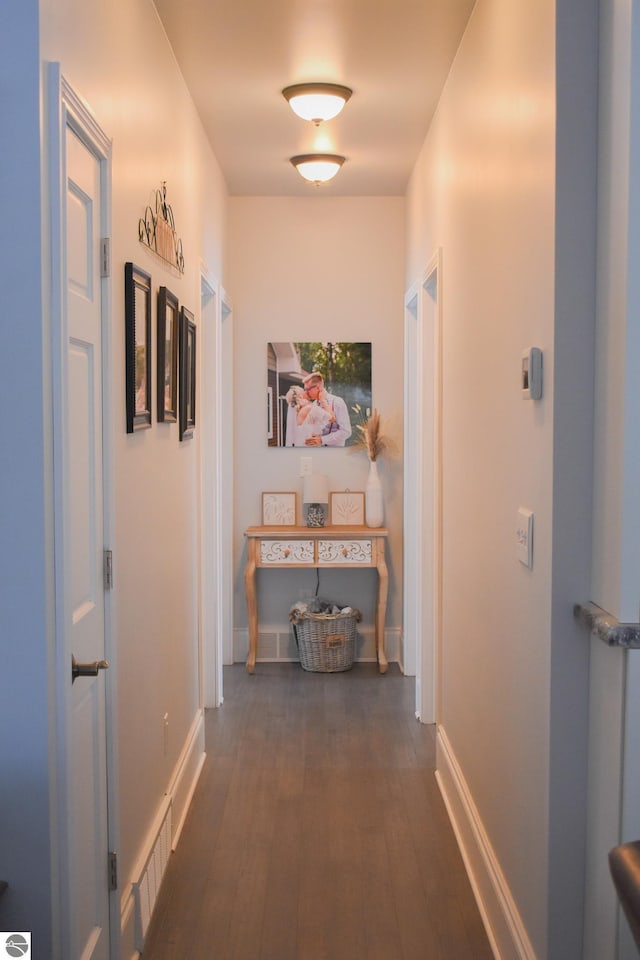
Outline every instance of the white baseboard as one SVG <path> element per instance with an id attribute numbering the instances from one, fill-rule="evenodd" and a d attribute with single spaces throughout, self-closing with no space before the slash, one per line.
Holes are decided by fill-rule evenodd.
<path id="1" fill-rule="evenodd" d="M 480 913 L 496 960 L 536 960 L 536 956 L 505 878 L 444 729 L 438 726 L 436 746 L 436 777 L 458 844 Z"/>
<path id="2" fill-rule="evenodd" d="M 258 653 L 257 660 L 263 662 L 297 662 L 298 658 L 295 642 L 292 636 L 290 624 L 260 625 L 258 633 Z M 358 625 L 357 631 L 359 639 L 357 652 L 353 662 L 376 662 L 375 627 Z M 246 660 L 249 650 L 248 627 L 240 627 L 233 630 L 233 663 L 241 663 Z M 385 630 L 385 652 L 389 663 L 400 662 L 401 627 L 390 627 Z"/>
<path id="3" fill-rule="evenodd" d="M 140 925 L 136 901 L 137 884 L 156 848 L 159 834 L 170 811 L 172 828 L 171 835 L 171 850 L 176 848 L 205 758 L 204 745 L 204 709 L 198 709 L 176 764 L 169 779 L 166 791 L 159 803 L 144 840 L 130 878 L 123 889 L 120 901 L 120 955 L 136 960 L 140 955 L 138 948 Z"/>
<path id="4" fill-rule="evenodd" d="M 167 792 L 171 798 L 173 819 L 172 850 L 176 849 L 179 839 L 188 811 L 206 756 L 204 738 L 204 711 L 201 707 L 197 712 L 175 768 L 172 775 Z"/>
<path id="5" fill-rule="evenodd" d="M 126 893 L 121 900 L 120 933 L 120 956 L 127 957 L 131 960 L 139 960 L 140 954 L 135 945 L 135 898 L 132 884 L 127 884 Z"/>

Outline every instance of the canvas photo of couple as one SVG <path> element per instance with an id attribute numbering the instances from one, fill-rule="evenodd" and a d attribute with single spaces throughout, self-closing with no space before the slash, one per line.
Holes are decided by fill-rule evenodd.
<path id="1" fill-rule="evenodd" d="M 267 350 L 268 374 L 267 403 L 267 441 L 270 446 L 331 447 L 345 447 L 354 443 L 352 418 L 355 410 L 371 407 L 371 342 L 269 342 Z"/>

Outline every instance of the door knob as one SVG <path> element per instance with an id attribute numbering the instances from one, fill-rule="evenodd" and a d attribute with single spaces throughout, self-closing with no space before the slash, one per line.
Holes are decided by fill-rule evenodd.
<path id="1" fill-rule="evenodd" d="M 100 670 L 108 669 L 109 665 L 108 661 L 104 660 L 97 661 L 86 663 L 80 663 L 76 660 L 74 655 L 72 655 L 72 684 L 79 677 L 84 677 L 97 676 Z"/>

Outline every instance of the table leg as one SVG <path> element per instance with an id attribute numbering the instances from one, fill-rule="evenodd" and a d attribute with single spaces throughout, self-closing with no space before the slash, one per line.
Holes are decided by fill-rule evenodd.
<path id="1" fill-rule="evenodd" d="M 376 634 L 377 656 L 380 674 L 387 673 L 388 663 L 385 652 L 385 625 L 388 590 L 388 570 L 385 555 L 385 542 L 383 538 L 379 538 L 376 543 L 376 563 L 378 574 L 378 595 L 376 615 Z"/>
<path id="2" fill-rule="evenodd" d="M 251 675 L 254 671 L 257 651 L 258 617 L 255 581 L 256 559 L 255 560 L 256 541 L 252 539 L 248 542 L 247 551 L 247 560 L 244 577 L 245 583 L 245 591 L 248 615 L 249 649 L 249 653 L 246 662 L 246 669 Z"/>

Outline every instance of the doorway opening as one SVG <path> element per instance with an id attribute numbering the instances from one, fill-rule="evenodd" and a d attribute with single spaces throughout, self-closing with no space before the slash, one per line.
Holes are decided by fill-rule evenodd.
<path id="1" fill-rule="evenodd" d="M 418 283 L 411 287 L 405 297 L 404 339 L 405 343 L 405 415 L 404 538 L 403 665 L 405 674 L 416 677 L 415 713 L 422 723 L 436 723 L 438 712 L 438 670 L 441 621 L 442 512 L 442 379 L 441 250 L 437 249 Z"/>
<path id="2" fill-rule="evenodd" d="M 201 270 L 200 322 L 202 347 L 201 364 L 207 375 L 197 377 L 201 386 L 200 405 L 200 465 L 199 478 L 200 546 L 199 620 L 201 680 L 201 703 L 206 707 L 219 707 L 223 701 L 223 664 L 232 662 L 233 543 L 232 538 L 233 492 L 232 376 L 233 342 L 230 303 L 225 291 L 215 283 L 203 266 Z"/>

